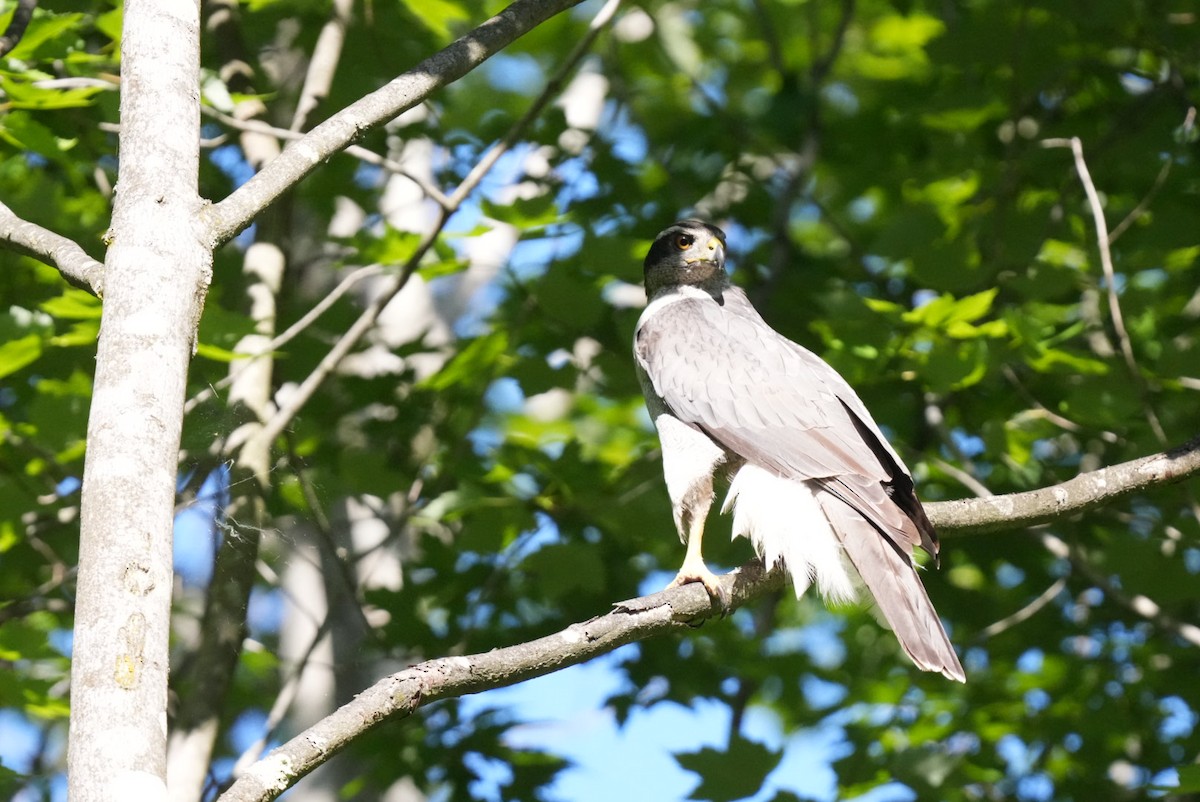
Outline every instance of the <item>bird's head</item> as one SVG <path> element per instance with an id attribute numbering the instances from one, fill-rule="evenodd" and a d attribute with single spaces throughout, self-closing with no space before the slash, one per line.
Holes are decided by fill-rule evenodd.
<path id="1" fill-rule="evenodd" d="M 721 229 L 699 220 L 689 219 L 674 223 L 657 236 L 644 261 L 644 277 L 647 296 L 652 299 L 659 291 L 685 285 L 694 286 L 716 295 L 730 284 L 725 269 L 726 236 Z"/>

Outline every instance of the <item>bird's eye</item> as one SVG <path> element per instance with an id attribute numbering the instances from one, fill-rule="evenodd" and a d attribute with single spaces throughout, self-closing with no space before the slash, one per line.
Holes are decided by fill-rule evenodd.
<path id="1" fill-rule="evenodd" d="M 677 249 L 681 251 L 687 250 L 689 248 L 694 244 L 695 240 L 694 236 L 687 234 L 678 234 L 674 240 L 674 244 Z"/>

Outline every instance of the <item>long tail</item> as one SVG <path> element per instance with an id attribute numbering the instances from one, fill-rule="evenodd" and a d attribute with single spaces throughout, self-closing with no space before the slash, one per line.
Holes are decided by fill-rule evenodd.
<path id="1" fill-rule="evenodd" d="M 913 542 L 920 542 L 920 536 L 912 523 L 878 486 L 855 486 L 840 481 L 826 485 L 818 499 L 844 549 L 906 653 L 920 669 L 940 673 L 950 679 L 965 682 L 965 673 L 911 560 Z"/>

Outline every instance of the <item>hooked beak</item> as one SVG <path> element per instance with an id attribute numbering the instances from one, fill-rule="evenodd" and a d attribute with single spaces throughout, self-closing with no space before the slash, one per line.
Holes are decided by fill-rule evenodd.
<path id="1" fill-rule="evenodd" d="M 721 252 L 722 244 L 719 238 L 714 236 L 710 238 L 706 244 L 703 252 L 699 255 L 688 258 L 683 261 L 688 264 L 692 264 L 703 261 L 708 262 L 718 262 Z"/>

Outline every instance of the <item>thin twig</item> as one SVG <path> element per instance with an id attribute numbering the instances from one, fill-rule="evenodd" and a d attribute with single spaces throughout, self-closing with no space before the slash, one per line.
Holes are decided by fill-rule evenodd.
<path id="1" fill-rule="evenodd" d="M 364 162 L 409 179 L 418 185 L 422 191 L 441 207 L 446 208 L 450 205 L 448 199 L 441 189 L 427 181 L 421 176 L 408 170 L 404 165 L 359 145 L 351 145 L 342 150 L 345 154 Z M 256 119 L 243 120 L 210 107 L 204 106 L 201 113 L 239 131 L 271 136 L 288 141 L 304 139 L 304 133 L 274 126 Z"/>
<path id="2" fill-rule="evenodd" d="M 1005 377 L 1017 390 L 1033 408 L 1031 412 L 1064 430 L 1074 433 L 1082 432 L 1083 427 L 1048 408 L 1043 404 L 1031 393 L 1011 366 L 1003 365 L 1002 370 Z M 1120 439 L 1118 435 L 1111 431 L 1101 430 L 1099 434 L 1100 438 L 1109 443 L 1117 443 Z"/>
<path id="3" fill-rule="evenodd" d="M 1059 595 L 1066 586 L 1066 577 L 1060 577 L 1026 605 L 1019 610 L 986 627 L 977 634 L 975 641 L 981 642 L 989 639 L 1031 618 Z"/>
<path id="4" fill-rule="evenodd" d="M 842 0 L 841 11 L 830 48 L 819 58 L 815 60 L 810 71 L 810 76 L 815 87 L 826 77 L 836 61 L 843 47 L 850 22 L 853 18 L 855 10 L 855 0 Z"/>
<path id="5" fill-rule="evenodd" d="M 1072 569 L 1078 571 L 1117 603 L 1159 628 L 1173 633 L 1194 646 L 1200 647 L 1200 628 L 1188 622 L 1182 622 L 1162 611 L 1161 606 L 1143 594 L 1129 594 L 1112 577 L 1096 569 L 1084 555 L 1061 539 L 1048 533 L 1043 533 L 1043 541 L 1057 556 L 1064 557 L 1070 562 Z"/>
<path id="6" fill-rule="evenodd" d="M 572 625 L 559 632 L 533 641 L 477 654 L 427 660 L 384 678 L 338 709 L 255 763 L 219 798 L 219 802 L 269 802 L 297 780 L 333 756 L 358 737 L 385 721 L 409 717 L 419 708 L 437 700 L 506 686 L 589 660 L 625 644 L 671 631 L 685 630 L 720 612 L 701 585 L 693 583 L 622 603 L 606 615 Z M 718 579 L 736 607 L 782 586 L 784 577 L 780 572 L 763 573 L 761 563 L 753 562 Z"/>
<path id="7" fill-rule="evenodd" d="M 247 355 L 223 378 L 196 394 L 185 403 L 184 410 L 185 415 L 210 399 L 218 392 L 233 383 L 252 361 L 268 356 L 289 342 L 311 325 L 339 299 L 359 282 L 368 277 L 380 274 L 384 268 L 378 265 L 369 265 L 357 269 L 346 275 L 339 284 L 286 330 L 268 342 L 261 351 Z"/>
<path id="8" fill-rule="evenodd" d="M 231 775 L 236 778 L 241 775 L 247 767 L 259 758 L 292 706 L 298 694 L 304 672 L 310 664 L 312 657 L 320 643 L 330 631 L 332 624 L 332 616 L 327 614 L 314 633 L 303 653 L 288 670 L 287 676 L 274 701 L 262 726 L 262 734 L 244 750 L 236 760 Z"/>
<path id="9" fill-rule="evenodd" d="M 1110 239 L 1102 205 L 1083 154 L 1082 143 L 1078 136 L 1067 139 L 1047 139 L 1042 142 L 1044 147 L 1067 147 L 1072 151 L 1076 169 L 1083 185 L 1096 230 L 1096 238 L 1103 272 L 1110 315 L 1123 357 L 1132 377 L 1142 388 L 1145 402 L 1145 383 L 1135 357 L 1120 305 L 1110 247 Z M 1167 436 L 1152 406 L 1147 401 L 1144 406 L 1148 422 L 1161 445 L 1167 443 Z"/>
<path id="10" fill-rule="evenodd" d="M 994 497 L 993 493 L 980 481 L 967 471 L 939 458 L 933 458 L 932 463 L 949 476 L 957 481 L 977 496 L 983 498 Z"/>
<path id="11" fill-rule="evenodd" d="M 1114 242 L 1133 224 L 1144 214 L 1165 183 L 1171 169 L 1175 162 L 1175 158 L 1168 158 L 1164 163 L 1151 187 L 1139 202 L 1111 232 L 1107 238 L 1110 245 Z M 1182 126 L 1185 131 L 1190 131 L 1194 126 L 1196 115 L 1196 107 L 1190 107 L 1187 112 Z"/>
<path id="12" fill-rule="evenodd" d="M 556 14 L 578 4 L 582 0 L 516 0 L 511 5 L 475 29 L 374 92 L 365 96 L 321 123 L 223 200 L 204 208 L 201 221 L 207 227 L 206 238 L 214 247 L 226 242 L 247 226 L 281 195 L 330 157 L 361 137 L 364 133 L 389 121 L 426 99 L 436 90 L 462 77 L 516 39 Z"/>
<path id="13" fill-rule="evenodd" d="M 931 502 L 924 505 L 931 520 L 939 529 L 957 534 L 980 533 L 1005 529 L 1019 529 L 1055 520 L 1103 505 L 1141 490 L 1177 481 L 1200 473 L 1200 437 L 1179 447 L 1123 463 L 1080 474 L 1059 484 L 1031 491 L 984 498 Z"/>
<path id="14" fill-rule="evenodd" d="M 763 1 L 764 0 L 752 0 L 752 7 L 759 24 L 760 34 L 767 49 L 768 61 L 782 79 L 788 72 L 782 48 L 777 33 L 777 27 Z"/>

